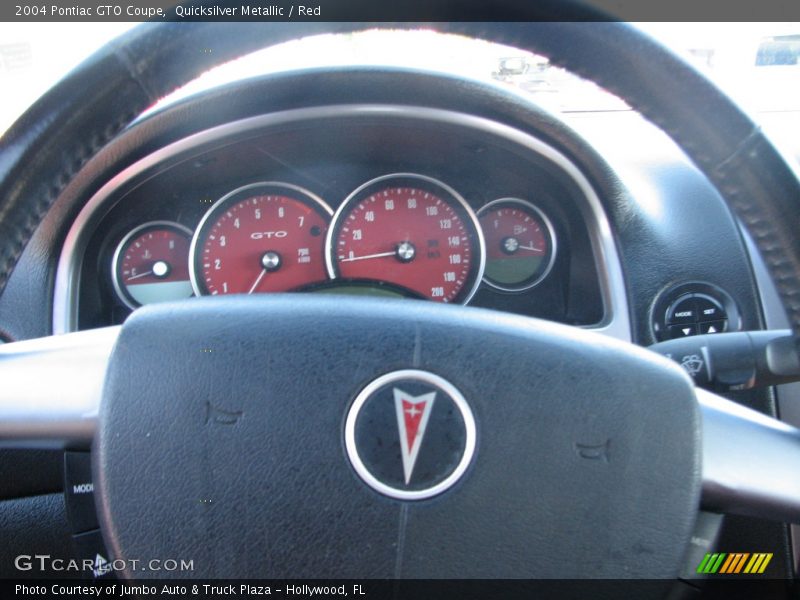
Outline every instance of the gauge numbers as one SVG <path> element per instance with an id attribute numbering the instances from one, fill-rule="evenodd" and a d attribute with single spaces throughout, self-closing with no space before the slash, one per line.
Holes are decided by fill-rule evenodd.
<path id="1" fill-rule="evenodd" d="M 222 198 L 203 217 L 192 242 L 192 283 L 198 295 L 247 294 L 289 291 L 327 279 L 324 261 L 323 245 L 332 211 L 322 200 L 303 188 L 283 183 L 268 182 L 248 185 L 233 191 Z"/>

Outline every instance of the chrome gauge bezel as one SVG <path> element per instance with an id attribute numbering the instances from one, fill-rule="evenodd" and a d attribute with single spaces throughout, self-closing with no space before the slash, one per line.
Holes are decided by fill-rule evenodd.
<path id="1" fill-rule="evenodd" d="M 127 291 L 120 280 L 119 271 L 119 262 L 122 256 L 122 251 L 129 243 L 133 239 L 144 231 L 149 229 L 158 228 L 170 228 L 178 231 L 186 235 L 188 239 L 192 240 L 193 234 L 191 229 L 177 222 L 165 220 L 156 220 L 147 222 L 139 225 L 127 233 L 118 244 L 113 255 L 111 263 L 111 276 L 113 287 L 117 297 L 124 305 L 132 310 L 138 309 L 141 305 L 132 298 Z M 190 246 L 189 256 L 187 256 L 187 260 L 191 260 L 191 244 Z"/>
<path id="2" fill-rule="evenodd" d="M 515 204 L 530 212 L 534 213 L 542 222 L 550 239 L 550 253 L 547 264 L 541 274 L 531 281 L 525 280 L 518 286 L 506 286 L 492 281 L 484 272 L 483 281 L 487 286 L 500 291 L 510 293 L 519 293 L 532 289 L 541 283 L 551 272 L 555 263 L 558 249 L 558 241 L 554 227 L 547 214 L 536 205 L 529 201 L 514 197 L 503 197 L 492 201 L 481 207 L 476 213 L 479 220 L 482 215 L 496 207 L 503 205 Z"/>
<path id="3" fill-rule="evenodd" d="M 411 180 L 419 181 L 424 185 L 438 187 L 454 200 L 463 213 L 467 223 L 473 230 L 477 262 L 477 269 L 469 289 L 462 289 L 458 294 L 458 299 L 452 302 L 459 304 L 467 304 L 473 297 L 480 287 L 484 275 L 486 250 L 484 236 L 477 215 L 461 194 L 450 186 L 435 178 L 417 173 L 401 172 L 387 174 L 374 178 L 362 184 L 350 193 L 335 211 L 326 236 L 325 245 L 325 259 L 328 275 L 331 280 L 335 280 L 339 278 L 334 254 L 335 236 L 340 227 L 342 221 L 349 213 L 354 201 L 360 201 L 364 191 L 378 184 L 386 183 L 386 187 L 403 187 L 392 185 L 393 180 L 403 184 Z"/>
<path id="4" fill-rule="evenodd" d="M 199 222 L 192 238 L 189 253 L 189 270 L 192 287 L 196 296 L 201 297 L 209 294 L 203 281 L 201 286 L 202 274 L 197 273 L 201 262 L 199 254 L 201 248 L 200 239 L 207 228 L 227 204 L 240 195 L 243 195 L 259 188 L 269 187 L 274 189 L 283 188 L 288 192 L 305 196 L 304 200 L 309 200 L 330 219 L 334 213 L 328 204 L 316 194 L 300 186 L 280 181 L 260 181 L 241 186 L 227 193 L 220 198 L 208 209 Z M 333 221 L 329 221 L 329 231 Z M 326 253 L 323 245 L 323 253 Z"/>

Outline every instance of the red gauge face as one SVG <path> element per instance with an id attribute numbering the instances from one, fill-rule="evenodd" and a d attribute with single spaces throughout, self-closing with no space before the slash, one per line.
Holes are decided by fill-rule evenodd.
<path id="1" fill-rule="evenodd" d="M 153 222 L 140 226 L 132 231 L 122 240 L 115 254 L 113 275 L 115 288 L 121 300 L 131 308 L 155 302 L 187 298 L 192 295 L 188 264 L 191 231 L 176 223 L 164 222 Z"/>
<path id="2" fill-rule="evenodd" d="M 544 215 L 530 203 L 515 199 L 503 199 L 491 203 L 480 211 L 479 218 L 485 239 L 487 256 L 484 278 L 491 286 L 508 291 L 520 291 L 532 287 L 544 277 L 551 266 L 554 253 L 554 236 L 551 228 Z"/>
<path id="3" fill-rule="evenodd" d="M 218 202 L 203 219 L 193 242 L 193 281 L 199 294 L 242 294 L 287 291 L 327 279 L 324 261 L 324 242 L 331 211 L 322 201 L 304 190 L 285 184 L 254 184 L 235 191 Z"/>
<path id="4" fill-rule="evenodd" d="M 481 237 L 470 209 L 455 193 L 437 182 L 418 176 L 391 176 L 378 179 L 364 186 L 349 198 L 337 214 L 336 221 L 329 238 L 327 259 L 332 276 L 347 279 L 366 279 L 386 282 L 409 289 L 425 298 L 442 302 L 464 302 L 471 296 L 479 282 L 482 265 Z"/>

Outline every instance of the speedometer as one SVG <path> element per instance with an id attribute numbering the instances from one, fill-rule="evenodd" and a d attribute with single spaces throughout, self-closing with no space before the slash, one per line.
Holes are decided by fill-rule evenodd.
<path id="1" fill-rule="evenodd" d="M 321 199 L 305 189 L 285 183 L 267 182 L 244 186 L 226 195 L 211 207 L 199 224 L 191 245 L 191 280 L 197 295 L 246 294 L 288 291 L 327 279 L 324 263 L 324 241 L 332 211 Z"/>
<path id="2" fill-rule="evenodd" d="M 432 178 L 414 174 L 392 174 L 373 179 L 355 190 L 337 210 L 326 241 L 328 275 L 335 278 L 382 281 L 403 287 L 433 301 L 465 303 L 471 298 L 480 283 L 484 266 L 484 245 L 482 233 L 476 216 L 464 199 L 452 188 Z"/>

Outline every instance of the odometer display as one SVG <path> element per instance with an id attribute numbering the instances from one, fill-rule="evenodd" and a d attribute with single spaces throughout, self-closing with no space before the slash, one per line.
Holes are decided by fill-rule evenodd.
<path id="1" fill-rule="evenodd" d="M 304 189 L 285 183 L 258 183 L 239 188 L 220 199 L 203 218 L 192 242 L 192 282 L 198 295 L 245 294 L 289 291 L 327 278 L 324 262 L 324 242 L 331 211 L 323 201 Z"/>
<path id="2" fill-rule="evenodd" d="M 472 296 L 480 281 L 483 268 L 483 239 L 475 215 L 460 195 L 441 182 L 419 175 L 399 174 L 381 177 L 365 184 L 350 195 L 337 212 L 328 236 L 326 257 L 330 276 L 336 278 L 384 281 L 410 290 L 428 299 L 443 302 L 465 302 Z"/>

